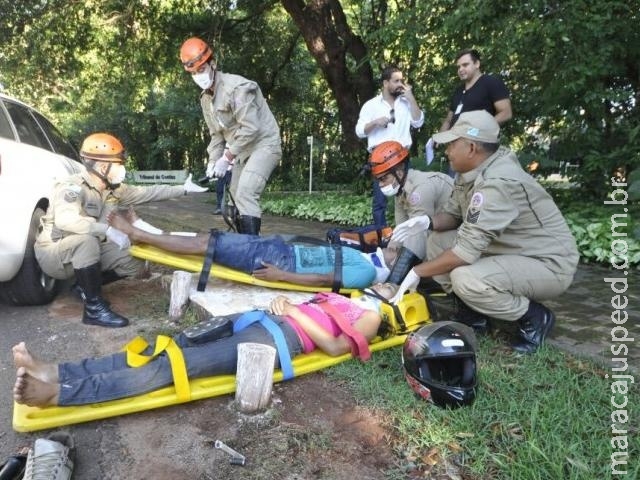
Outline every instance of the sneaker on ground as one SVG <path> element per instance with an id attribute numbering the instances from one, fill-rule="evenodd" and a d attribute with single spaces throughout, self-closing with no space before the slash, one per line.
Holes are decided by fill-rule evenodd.
<path id="1" fill-rule="evenodd" d="M 69 434 L 63 433 L 57 433 L 51 435 L 48 439 L 40 438 L 35 440 L 33 448 L 29 450 L 27 459 L 24 480 L 70 480 L 74 465 L 73 458 L 75 452 L 74 443 L 72 438 Z"/>

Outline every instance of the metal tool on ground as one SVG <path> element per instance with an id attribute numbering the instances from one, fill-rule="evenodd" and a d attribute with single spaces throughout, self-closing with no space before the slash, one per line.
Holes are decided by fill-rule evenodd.
<path id="1" fill-rule="evenodd" d="M 235 465 L 239 465 L 244 466 L 246 461 L 245 457 L 241 454 L 225 444 L 222 441 L 216 440 L 214 444 L 214 448 L 222 450 L 231 456 L 230 464 Z"/>

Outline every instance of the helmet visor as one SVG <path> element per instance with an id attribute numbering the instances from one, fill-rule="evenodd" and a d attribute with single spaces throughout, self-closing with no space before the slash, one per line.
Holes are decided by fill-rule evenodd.
<path id="1" fill-rule="evenodd" d="M 417 365 L 419 378 L 429 385 L 436 385 L 442 387 L 470 387 L 475 385 L 475 361 L 472 356 L 458 357 L 438 357 L 426 359 L 418 359 Z"/>
<path id="2" fill-rule="evenodd" d="M 185 69 L 189 71 L 195 70 L 199 66 L 206 61 L 205 54 L 206 56 L 209 52 L 207 48 L 195 57 L 186 61 L 182 62 Z"/>

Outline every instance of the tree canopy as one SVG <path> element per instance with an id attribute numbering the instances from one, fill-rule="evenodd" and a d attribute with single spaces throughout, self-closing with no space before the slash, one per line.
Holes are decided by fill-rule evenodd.
<path id="1" fill-rule="evenodd" d="M 504 140 L 517 150 L 524 163 L 535 160 L 552 172 L 561 162 L 581 165 L 574 171 L 586 196 L 603 197 L 612 174 L 627 175 L 640 165 L 640 154 L 635 146 L 639 138 L 640 35 L 637 26 L 640 2 L 566 0 L 562 1 L 481 1 L 464 4 L 444 0 L 426 1 L 366 0 L 224 0 L 89 0 L 82 2 L 55 0 L 0 1 L 0 41 L 0 81 L 7 93 L 30 103 L 52 118 L 78 144 L 89 131 L 110 130 L 124 140 L 134 169 L 179 168 L 204 169 L 208 136 L 199 108 L 198 89 L 178 63 L 178 47 L 189 36 L 199 36 L 212 44 L 219 68 L 258 81 L 281 127 L 284 157 L 270 184 L 302 188 L 309 170 L 307 136 L 314 135 L 316 165 L 314 171 L 322 183 L 343 182 L 354 179 L 366 157 L 365 145 L 353 132 L 360 106 L 378 91 L 380 70 L 390 62 L 402 67 L 426 116 L 425 126 L 415 134 L 414 161 L 423 162 L 419 153 L 446 113 L 449 97 L 458 82 L 453 61 L 458 50 L 473 47 L 482 52 L 482 71 L 502 76 L 511 91 L 515 118 L 504 128 Z"/>

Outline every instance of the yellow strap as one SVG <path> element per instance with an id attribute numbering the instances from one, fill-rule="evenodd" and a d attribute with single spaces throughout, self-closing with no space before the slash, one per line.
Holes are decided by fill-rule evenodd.
<path id="1" fill-rule="evenodd" d="M 148 356 L 141 353 L 150 345 L 141 337 L 136 337 L 124 347 L 127 357 L 127 366 L 135 368 L 145 365 L 161 353 L 166 351 L 170 363 L 176 394 L 178 401 L 185 402 L 190 400 L 191 394 L 188 377 L 183 355 L 181 350 L 172 338 L 164 335 L 158 335 L 153 354 Z"/>

